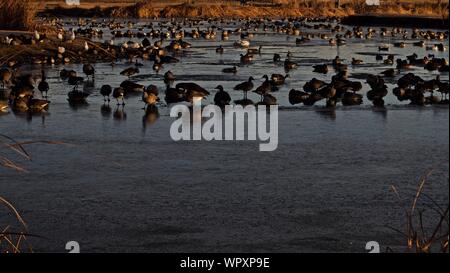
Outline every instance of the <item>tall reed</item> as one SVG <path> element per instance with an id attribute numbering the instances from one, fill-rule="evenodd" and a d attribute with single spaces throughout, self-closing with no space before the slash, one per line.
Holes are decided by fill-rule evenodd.
<path id="1" fill-rule="evenodd" d="M 449 204 L 444 205 L 440 204 L 430 196 L 424 192 L 426 182 L 433 171 L 430 171 L 420 179 L 416 192 L 409 206 L 407 206 L 400 196 L 399 192 L 395 186 L 391 186 L 391 190 L 393 191 L 405 213 L 405 224 L 403 230 L 391 227 L 390 228 L 402 235 L 406 243 L 406 250 L 409 252 L 426 253 L 433 252 L 442 252 L 447 253 L 449 249 Z M 420 200 L 423 207 L 419 208 Z"/>

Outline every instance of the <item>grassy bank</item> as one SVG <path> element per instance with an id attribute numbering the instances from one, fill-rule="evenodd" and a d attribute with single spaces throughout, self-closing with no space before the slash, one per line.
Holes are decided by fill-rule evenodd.
<path id="1" fill-rule="evenodd" d="M 244 6 L 240 5 L 238 1 L 220 1 L 216 0 L 208 1 L 199 0 L 195 1 L 151 1 L 147 0 L 134 4 L 125 1 L 121 3 L 117 2 L 115 6 L 108 5 L 98 2 L 94 8 L 89 1 L 80 7 L 72 8 L 62 5 L 45 9 L 45 14 L 64 16 L 93 16 L 102 17 L 106 16 L 144 18 L 158 17 L 167 18 L 234 18 L 257 17 L 294 17 L 303 16 L 307 17 L 330 16 L 345 17 L 351 15 L 393 15 L 416 16 L 427 16 L 443 18 L 448 18 L 448 2 L 436 0 L 418 0 L 384 1 L 380 7 L 367 6 L 364 0 L 341 0 L 341 5 L 337 8 L 334 0 L 299 0 L 287 1 L 283 0 L 265 1 L 256 1 Z"/>
<path id="2" fill-rule="evenodd" d="M 28 30 L 34 27 L 34 19 L 36 14 L 38 10 L 39 5 L 40 4 L 25 0 L 2 0 L 0 3 L 0 29 Z"/>

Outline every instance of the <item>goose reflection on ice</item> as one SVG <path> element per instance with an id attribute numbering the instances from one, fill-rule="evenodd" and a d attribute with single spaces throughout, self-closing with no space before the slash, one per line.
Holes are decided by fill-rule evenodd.
<path id="1" fill-rule="evenodd" d="M 145 131 L 148 125 L 151 125 L 155 123 L 158 119 L 160 115 L 159 114 L 158 108 L 154 105 L 148 105 L 145 111 L 145 113 L 142 119 L 143 123 L 143 129 L 145 133 Z"/>
<path id="2" fill-rule="evenodd" d="M 112 109 L 109 104 L 103 104 L 101 107 L 101 115 L 105 118 L 109 118 L 111 116 L 112 110 Z"/>
<path id="3" fill-rule="evenodd" d="M 126 108 L 122 105 L 118 105 L 115 109 L 113 114 L 113 118 L 118 121 L 122 121 L 126 120 L 127 115 L 124 108 Z"/>

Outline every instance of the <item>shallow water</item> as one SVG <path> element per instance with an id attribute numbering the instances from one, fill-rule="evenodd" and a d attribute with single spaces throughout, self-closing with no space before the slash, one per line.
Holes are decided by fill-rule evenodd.
<path id="1" fill-rule="evenodd" d="M 436 170 L 426 186 L 426 192 L 441 204 L 448 204 L 449 120 L 448 106 L 413 107 L 400 104 L 391 94 L 386 99 L 387 109 L 373 109 L 366 98 L 363 106 L 339 107 L 333 112 L 319 107 L 289 106 L 286 93 L 292 88 L 300 89 L 312 77 L 330 80 L 333 73 L 326 75 L 313 73 L 309 64 L 333 59 L 337 52 L 348 61 L 353 56 L 364 60 L 367 65 L 349 69 L 351 78 L 361 73 L 376 73 L 389 67 L 376 63 L 374 56 L 354 54 L 358 52 L 376 52 L 380 40 L 362 41 L 348 40 L 348 45 L 338 48 L 316 41 L 311 45 L 295 46 L 295 37 L 260 34 L 253 39 L 255 46 L 263 44 L 263 53 L 253 65 L 240 67 L 237 76 L 222 75 L 220 62 L 230 65 L 239 61 L 239 50 L 227 45 L 225 55 L 216 55 L 215 47 L 223 42 L 197 40 L 179 64 L 165 66 L 161 74 L 156 76 L 148 62 L 135 79 L 146 85 L 151 83 L 163 87 L 161 75 L 170 68 L 181 80 L 193 80 L 209 90 L 221 83 L 227 91 L 250 75 L 260 78 L 263 74 L 282 73 L 284 69 L 271 63 L 273 53 L 291 51 L 302 66 L 290 72 L 288 84 L 275 94 L 280 104 L 278 149 L 273 152 L 258 152 L 259 143 L 246 141 L 228 142 L 215 141 L 173 142 L 168 132 L 172 121 L 164 104 L 159 106 L 160 117 L 152 124 L 143 121 L 144 112 L 139 97 L 129 97 L 123 112 L 112 103 L 110 111 L 101 111 L 103 101 L 97 90 L 88 99 L 90 105 L 73 108 L 67 104 L 66 95 L 70 88 L 57 78 L 60 67 L 49 67 L 50 96 L 51 104 L 48 115 L 31 116 L 11 113 L 0 116 L 0 131 L 18 140 L 52 140 L 64 142 L 60 145 L 40 144 L 26 147 L 33 158 L 29 163 L 17 158 L 30 172 L 24 174 L 0 168 L 0 194 L 14 203 L 29 225 L 30 231 L 48 238 L 32 240 L 35 250 L 63 252 L 66 241 L 77 240 L 83 252 L 159 252 L 202 251 L 223 252 L 231 251 L 254 252 L 363 252 L 367 241 L 378 241 L 382 248 L 389 246 L 400 251 L 404 243 L 401 236 L 387 227 L 403 228 L 403 210 L 388 187 L 394 183 L 404 198 L 411 200 L 419 178 L 430 168 Z M 116 86 L 126 78 L 117 75 L 126 65 L 96 64 L 96 90 L 105 82 Z M 420 57 L 426 53 L 424 49 L 408 47 L 404 49 L 391 49 L 391 53 L 410 55 L 414 50 Z M 433 78 L 436 74 L 417 68 L 413 72 L 427 79 Z M 1 223 L 13 220 L 1 213 Z M 79 64 L 68 67 L 81 72 Z M 232 92 L 233 99 L 241 98 L 241 94 Z M 448 59 L 447 53 L 432 52 Z M 448 80 L 448 75 L 441 74 L 442 80 Z M 224 44 L 231 45 L 236 36 Z M 257 100 L 259 96 L 251 94 L 251 98 Z"/>

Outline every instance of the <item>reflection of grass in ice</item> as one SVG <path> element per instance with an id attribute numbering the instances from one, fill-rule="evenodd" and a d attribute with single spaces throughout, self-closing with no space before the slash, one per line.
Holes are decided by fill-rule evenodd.
<path id="1" fill-rule="evenodd" d="M 403 235 L 406 240 L 407 248 L 408 251 L 414 251 L 419 253 L 440 252 L 448 252 L 449 234 L 449 204 L 444 208 L 431 197 L 423 192 L 425 184 L 432 171 L 429 171 L 426 175 L 422 177 L 420 181 L 410 207 L 405 206 L 396 187 L 391 185 L 391 187 L 405 213 L 406 221 L 404 231 L 390 227 L 392 229 Z M 418 209 L 417 206 L 419 200 L 422 196 L 428 200 L 430 204 L 424 203 L 424 205 L 430 209 L 436 222 L 433 226 L 433 228 L 427 230 L 424 226 L 424 215 L 425 209 Z"/>
<path id="2" fill-rule="evenodd" d="M 32 252 L 31 246 L 27 241 L 27 237 L 38 237 L 40 236 L 29 234 L 27 231 L 27 225 L 15 207 L 7 200 L 0 196 L 0 205 L 4 207 L 13 214 L 20 226 L 20 232 L 12 231 L 10 224 L 0 228 L 0 253 L 18 253 L 26 251 Z M 59 144 L 59 142 L 45 141 L 40 141 L 18 142 L 11 138 L 3 134 L 0 134 L 0 167 L 12 169 L 21 172 L 26 172 L 26 170 L 23 166 L 7 157 L 4 150 L 9 150 L 19 155 L 27 160 L 31 160 L 31 157 L 28 152 L 24 149 L 24 145 L 39 143 L 55 144 Z"/>

